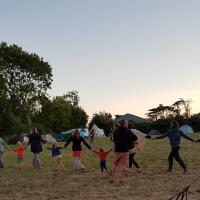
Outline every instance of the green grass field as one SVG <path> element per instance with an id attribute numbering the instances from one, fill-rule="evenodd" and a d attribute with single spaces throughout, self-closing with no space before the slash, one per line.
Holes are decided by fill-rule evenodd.
<path id="1" fill-rule="evenodd" d="M 45 149 L 40 155 L 42 166 L 41 172 L 33 171 L 31 163 L 32 159 L 32 155 L 29 149 L 26 151 L 25 162 L 25 168 L 22 170 L 16 168 L 16 157 L 14 152 L 6 152 L 4 155 L 4 160 L 6 165 L 5 169 L 0 171 L 0 200 L 43 199 L 53 200 L 56 199 L 67 199 L 71 200 L 82 199 L 96 200 L 100 199 L 149 200 L 166 200 L 172 195 L 177 193 L 182 188 L 188 184 L 200 174 L 200 143 L 195 144 L 182 139 L 182 144 L 181 153 L 182 157 L 189 169 L 188 173 L 184 174 L 177 163 L 175 161 L 174 170 L 171 174 L 166 173 L 167 165 L 167 159 L 170 149 L 168 139 L 162 140 L 147 140 L 144 149 L 137 154 L 136 159 L 140 165 L 142 172 L 138 174 L 134 168 L 129 171 L 129 175 L 126 179 L 125 183 L 116 182 L 112 184 L 109 183 L 109 177 L 108 173 L 100 174 L 99 169 L 99 161 L 95 154 L 84 148 L 84 154 L 82 161 L 86 168 L 86 173 L 80 173 L 72 172 L 71 145 L 66 149 L 62 150 L 63 159 L 66 168 L 66 172 L 58 172 L 54 170 L 55 166 L 55 161 L 52 159 L 50 151 Z M 189 194 L 189 199 L 194 200 L 200 200 L 200 180 L 191 187 Z M 103 146 L 106 149 L 111 147 L 111 144 L 108 138 L 96 138 L 94 147 L 98 149 Z M 110 154 L 108 161 L 108 167 L 111 167 L 112 156 Z M 198 134 L 192 135 L 197 138 Z"/>

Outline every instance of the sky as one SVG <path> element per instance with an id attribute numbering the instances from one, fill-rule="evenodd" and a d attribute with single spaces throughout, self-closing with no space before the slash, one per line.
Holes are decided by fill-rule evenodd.
<path id="1" fill-rule="evenodd" d="M 114 114 L 120 114 L 131 113 L 143 117 L 148 110 L 161 104 L 170 105 L 180 98 L 192 99 L 192 113 L 200 112 L 200 16 L 200 0 L 56 0 L 0 0 L 0 40 L 12 44 L 16 44 L 31 53 L 36 53 L 51 65 L 53 72 L 53 79 L 52 88 L 49 92 L 50 96 L 62 95 L 72 90 L 78 90 L 80 98 L 80 104 L 90 116 L 95 112 L 104 111 Z"/>

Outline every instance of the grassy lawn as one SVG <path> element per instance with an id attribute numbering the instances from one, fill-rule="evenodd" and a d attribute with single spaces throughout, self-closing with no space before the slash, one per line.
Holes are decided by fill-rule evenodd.
<path id="1" fill-rule="evenodd" d="M 109 177 L 108 173 L 100 174 L 99 169 L 99 161 L 95 154 L 84 148 L 84 155 L 82 159 L 87 171 L 86 173 L 78 173 L 72 172 L 71 145 L 66 149 L 62 150 L 64 162 L 67 171 L 62 173 L 54 171 L 55 163 L 51 156 L 51 152 L 45 149 L 40 155 L 42 166 L 41 172 L 37 172 L 32 169 L 32 156 L 29 148 L 26 152 L 25 163 L 25 168 L 22 170 L 16 168 L 16 157 L 14 152 L 5 152 L 4 159 L 6 165 L 5 169 L 0 171 L 0 199 L 5 200 L 9 199 L 13 200 L 30 199 L 46 199 L 50 200 L 59 199 L 67 199 L 71 200 L 82 199 L 96 200 L 101 199 L 105 199 L 150 200 L 166 200 L 172 195 L 177 193 L 182 188 L 188 184 L 200 174 L 200 144 L 196 144 L 182 139 L 182 144 L 181 153 L 182 157 L 189 169 L 188 173 L 184 174 L 176 162 L 175 163 L 173 172 L 169 174 L 166 173 L 167 165 L 167 159 L 170 149 L 168 139 L 152 141 L 153 140 L 147 140 L 144 149 L 137 154 L 136 158 L 141 168 L 142 172 L 138 174 L 134 168 L 129 171 L 129 175 L 124 183 L 117 182 L 113 184 L 109 184 Z M 200 180 L 191 187 L 189 194 L 189 199 L 194 200 L 200 200 Z M 96 138 L 94 147 L 98 149 L 103 146 L 106 150 L 112 146 L 108 138 L 101 137 L 103 138 Z M 110 169 L 112 156 L 110 155 L 108 161 L 108 166 Z M 200 137 L 200 134 L 194 134 L 193 137 Z"/>

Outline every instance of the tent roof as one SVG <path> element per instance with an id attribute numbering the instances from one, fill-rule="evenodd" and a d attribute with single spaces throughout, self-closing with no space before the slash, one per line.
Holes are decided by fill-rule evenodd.
<path id="1" fill-rule="evenodd" d="M 119 117 L 114 120 L 115 122 L 119 122 L 123 120 L 132 121 L 138 123 L 147 123 L 151 122 L 145 119 L 129 113 L 126 114 Z"/>

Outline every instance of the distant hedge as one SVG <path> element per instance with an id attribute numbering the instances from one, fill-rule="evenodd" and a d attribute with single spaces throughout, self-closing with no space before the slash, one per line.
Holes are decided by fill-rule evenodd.
<path id="1" fill-rule="evenodd" d="M 162 119 L 164 120 L 160 120 L 149 123 L 139 123 L 129 122 L 130 128 L 134 128 L 140 130 L 142 132 L 147 134 L 150 130 L 154 129 L 158 130 L 162 133 L 166 132 L 170 127 L 170 123 L 172 119 Z M 177 120 L 179 122 L 180 126 L 186 124 L 190 125 L 193 128 L 194 132 L 200 132 L 200 117 L 195 115 L 189 119 L 185 119 L 181 117 L 174 119 Z"/>

